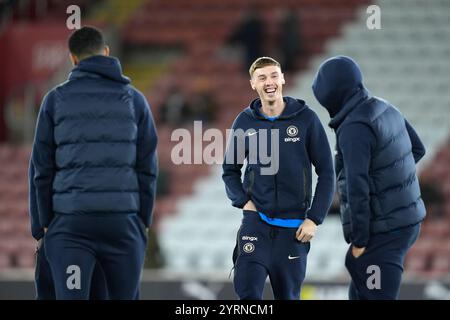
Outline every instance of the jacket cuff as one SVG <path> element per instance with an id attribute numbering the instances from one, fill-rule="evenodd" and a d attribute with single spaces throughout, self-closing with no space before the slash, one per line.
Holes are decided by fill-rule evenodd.
<path id="1" fill-rule="evenodd" d="M 48 228 L 48 227 L 53 219 L 54 219 L 54 214 L 48 215 L 49 216 L 40 214 L 40 219 L 42 227 L 43 228 Z"/>
<path id="2" fill-rule="evenodd" d="M 38 241 L 43 238 L 45 234 L 43 229 L 42 229 L 38 232 L 33 234 L 34 239 Z"/>
<path id="3" fill-rule="evenodd" d="M 247 195 L 246 195 L 240 199 L 233 202 L 232 205 L 237 208 L 242 209 L 249 200 L 251 200 L 251 198 Z"/>
<path id="4" fill-rule="evenodd" d="M 367 247 L 368 243 L 358 242 L 352 242 L 352 245 L 355 247 L 360 248 Z"/>
<path id="5" fill-rule="evenodd" d="M 307 216 L 306 218 L 312 221 L 317 225 L 315 226 L 318 226 L 323 222 L 321 221 L 316 218 L 312 216 Z"/>

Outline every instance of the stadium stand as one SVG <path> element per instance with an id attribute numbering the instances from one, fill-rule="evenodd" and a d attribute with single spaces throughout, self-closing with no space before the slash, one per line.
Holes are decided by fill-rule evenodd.
<path id="1" fill-rule="evenodd" d="M 445 110 L 449 103 L 448 87 L 449 47 L 447 39 L 450 35 L 447 25 L 450 17 L 449 2 L 435 1 L 431 7 L 420 1 L 395 1 L 378 1 L 382 9 L 382 29 L 369 32 L 366 26 L 366 7 L 361 6 L 355 21 L 348 20 L 341 35 L 327 42 L 323 52 L 311 51 L 314 55 L 305 71 L 295 78 L 295 86 L 289 90 L 288 94 L 304 98 L 319 115 L 323 123 L 329 122 L 328 116 L 313 97 L 310 88 L 315 71 L 321 62 L 332 55 L 343 54 L 354 57 L 360 64 L 364 72 L 367 86 L 373 94 L 381 96 L 395 104 L 417 129 L 428 150 L 427 156 L 419 166 L 420 171 L 429 172 L 433 181 L 438 181 L 445 195 L 444 218 L 433 221 L 429 218 L 424 222 L 422 235 L 406 259 L 406 276 L 441 277 L 449 274 L 449 246 L 448 207 L 449 173 L 448 143 L 435 159 L 436 151 L 440 149 L 449 132 L 448 114 Z M 234 238 L 230 238 L 238 228 L 240 217 L 239 211 L 231 208 L 225 196 L 220 176 L 220 168 L 215 168 L 212 175 L 198 183 L 194 195 L 180 202 L 175 215 L 163 222 L 160 231 L 162 243 L 167 256 L 168 268 L 175 270 L 182 268 L 201 270 L 203 265 L 210 266 L 213 262 L 199 262 L 192 256 L 200 255 L 204 261 L 208 258 L 226 262 L 221 269 L 227 272 L 231 267 L 230 253 L 234 245 Z M 334 279 L 344 276 L 345 270 L 343 262 L 347 246 L 343 240 L 339 219 L 331 214 L 318 232 L 309 257 L 307 278 Z M 222 243 L 226 248 L 216 248 L 214 252 L 225 252 L 226 258 L 213 258 L 208 247 L 211 236 L 215 243 Z M 245 105 L 244 92 L 241 101 L 227 108 L 229 125 L 233 117 Z M 180 229 L 183 225 L 196 226 L 187 228 L 182 234 L 194 240 L 181 244 L 176 239 Z M 334 135 L 328 129 L 330 143 L 334 146 Z M 215 224 L 224 219 L 228 222 L 221 223 L 219 229 Z M 430 204 L 427 203 L 430 217 Z"/>
<path id="2" fill-rule="evenodd" d="M 158 116 L 158 109 L 172 84 L 177 84 L 188 97 L 193 89 L 193 74 L 208 79 L 219 104 L 219 120 L 213 125 L 224 131 L 229 127 L 236 116 L 254 96 L 248 85 L 248 76 L 243 73 L 241 62 L 221 56 L 220 52 L 247 5 L 240 1 L 231 1 L 224 3 L 197 0 L 192 2 L 170 2 L 154 1 L 148 2 L 147 11 L 141 10 L 126 30 L 126 37 L 130 43 L 161 43 L 167 45 L 177 43 L 184 46 L 186 55 L 174 64 L 163 81 L 157 83 L 149 95 Z M 180 194 L 181 199 L 174 210 L 175 214 L 164 216 L 159 229 L 160 242 L 167 261 L 167 269 L 172 271 L 193 270 L 206 272 L 211 270 L 218 271 L 229 271 L 231 267 L 231 255 L 240 218 L 239 211 L 232 208 L 225 196 L 219 167 L 213 167 L 210 174 L 195 185 L 194 193 L 184 196 Z M 347 1 L 337 4 L 331 1 L 283 1 L 275 3 L 271 1 L 264 1 L 260 7 L 262 16 L 267 26 L 266 55 L 272 55 L 277 35 L 277 17 L 274 13 L 277 6 L 282 5 L 293 7 L 299 13 L 305 53 L 296 61 L 299 68 L 306 66 L 308 58 L 322 51 L 327 39 L 339 34 L 343 23 L 355 17 L 357 6 L 365 2 L 359 1 Z M 321 229 L 324 234 L 336 236 L 341 230 L 330 224 Z M 335 274 L 332 270 L 337 269 L 337 262 L 329 263 L 327 258 L 316 265 L 326 264 L 331 276 Z M 168 145 L 166 150 L 160 148 L 160 157 L 169 159 L 170 151 L 173 145 Z M 183 8 L 183 20 L 170 14 L 171 10 Z M 163 24 L 165 29 L 164 33 L 148 33 L 143 30 L 159 30 Z M 183 184 L 182 179 L 174 178 L 177 183 Z"/>

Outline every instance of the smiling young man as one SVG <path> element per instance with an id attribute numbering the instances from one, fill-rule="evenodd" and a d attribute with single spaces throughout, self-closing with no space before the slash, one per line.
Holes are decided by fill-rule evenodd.
<path id="1" fill-rule="evenodd" d="M 282 90 L 285 81 L 279 62 L 269 57 L 260 57 L 250 67 L 250 85 L 259 95 L 235 120 L 232 127 L 234 133 L 240 130 L 246 131 L 245 135 L 232 134 L 223 166 L 223 178 L 228 196 L 234 206 L 243 210 L 243 220 L 237 236 L 237 243 L 233 256 L 235 267 L 234 284 L 235 290 L 240 299 L 262 299 L 265 280 L 269 275 L 275 299 L 299 299 L 301 286 L 305 276 L 307 255 L 310 248 L 310 240 L 314 237 L 317 226 L 322 223 L 330 207 L 334 191 L 334 172 L 331 152 L 324 129 L 317 116 L 303 101 L 289 97 L 283 97 Z M 268 156 L 278 164 L 276 172 L 267 172 L 267 162 L 262 154 L 252 157 L 251 153 L 257 143 L 259 149 L 267 140 Z M 312 200 L 311 165 L 314 165 L 318 178 L 314 197 Z M 241 155 L 236 148 L 231 147 L 235 142 L 246 147 Z M 241 180 L 241 170 L 245 159 L 247 163 L 244 180 Z"/>

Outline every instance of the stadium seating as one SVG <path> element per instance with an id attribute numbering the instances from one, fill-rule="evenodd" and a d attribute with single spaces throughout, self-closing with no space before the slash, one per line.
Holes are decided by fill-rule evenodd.
<path id="1" fill-rule="evenodd" d="M 310 87 L 315 72 L 322 61 L 331 56 L 341 54 L 353 57 L 360 65 L 363 71 L 367 87 L 373 94 L 384 98 L 396 105 L 417 130 L 427 149 L 427 154 L 418 167 L 423 181 L 429 181 L 438 186 L 446 196 L 446 204 L 441 208 L 433 208 L 432 204 L 427 203 L 428 217 L 423 225 L 420 238 L 406 259 L 406 276 L 441 277 L 450 275 L 448 245 L 440 246 L 450 242 L 448 218 L 449 200 L 448 184 L 450 180 L 448 164 L 450 160 L 448 142 L 450 117 L 447 110 L 450 100 L 450 96 L 448 88 L 450 64 L 448 58 L 450 50 L 450 32 L 447 27 L 450 17 L 449 3 L 444 1 L 434 1 L 431 7 L 422 2 L 394 0 L 392 1 L 378 1 L 382 11 L 382 29 L 370 31 L 365 27 L 366 17 L 365 8 L 361 8 L 360 19 L 345 26 L 342 37 L 338 37 L 327 43 L 326 52 L 312 59 L 309 70 L 297 77 L 297 88 L 291 90 L 292 94 L 300 96 L 306 100 L 319 115 L 323 123 L 328 123 L 329 117 L 313 96 Z M 446 214 L 441 218 L 433 219 L 434 211 L 442 211 Z M 334 145 L 334 136 L 329 129 L 329 141 Z M 330 249 L 326 254 L 330 258 L 334 256 Z"/>
<path id="2" fill-rule="evenodd" d="M 286 74 L 289 89 L 286 93 L 306 100 L 324 124 L 328 122 L 328 116 L 313 97 L 310 88 L 314 72 L 323 60 L 333 55 L 344 54 L 354 57 L 362 67 L 368 87 L 373 94 L 381 96 L 394 103 L 417 129 L 427 147 L 427 156 L 419 167 L 424 178 L 436 183 L 445 196 L 441 218 L 425 220 L 420 238 L 406 259 L 406 271 L 409 276 L 440 277 L 450 274 L 449 227 L 450 213 L 450 140 L 446 140 L 449 134 L 450 113 L 446 110 L 450 102 L 449 78 L 450 34 L 448 27 L 450 20 L 450 2 L 442 0 L 435 0 L 430 7 L 422 1 L 382 0 L 377 2 L 382 8 L 382 29 L 370 31 L 366 28 L 366 1 L 354 0 L 286 0 L 274 1 L 259 1 L 268 30 L 267 45 L 269 55 L 274 51 L 278 30 L 274 8 L 283 5 L 294 6 L 299 13 L 305 54 L 298 59 L 299 74 Z M 172 84 L 178 84 L 188 96 L 193 93 L 195 79 L 200 78 L 208 79 L 219 106 L 218 119 L 213 125 L 223 130 L 229 127 L 235 116 L 255 95 L 248 88 L 248 76 L 243 73 L 241 63 L 226 56 L 221 51 L 227 38 L 237 24 L 246 5 L 244 0 L 217 1 L 201 0 L 148 0 L 126 23 L 122 32 L 126 44 L 137 46 L 181 46 L 183 54 L 177 60 L 157 71 L 159 78 L 151 79 L 151 87 L 146 93 L 158 122 L 159 110 Z M 171 182 L 168 195 L 156 199 L 155 218 L 160 243 L 167 262 L 167 269 L 172 271 L 229 272 L 231 268 L 231 254 L 241 217 L 240 211 L 231 207 L 226 197 L 219 166 L 209 167 L 205 165 L 175 166 L 171 161 L 171 150 L 175 143 L 170 140 L 172 128 L 158 124 L 160 165 L 171 172 Z M 33 266 L 35 244 L 29 232 L 27 197 L 27 170 L 30 148 L 0 145 L 0 268 Z M 307 276 L 311 279 L 336 279 L 346 275 L 343 262 L 347 246 L 343 240 L 339 219 L 330 215 L 319 229 L 309 256 Z M 334 145 L 334 137 L 331 130 L 327 130 L 330 145 Z M 150 82 L 144 78 L 138 80 L 145 88 Z M 184 12 L 180 16 L 173 12 Z"/>
<path id="3" fill-rule="evenodd" d="M 33 267 L 34 263 L 34 252 L 35 244 L 31 236 L 31 232 L 29 227 L 28 210 L 28 186 L 27 177 L 29 154 L 31 150 L 29 146 L 17 147 L 1 144 L 0 149 L 0 221 L 0 268 L 11 267 Z"/>

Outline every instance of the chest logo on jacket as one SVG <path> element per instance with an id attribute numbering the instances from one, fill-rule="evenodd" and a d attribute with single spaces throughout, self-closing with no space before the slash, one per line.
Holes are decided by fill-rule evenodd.
<path id="1" fill-rule="evenodd" d="M 286 131 L 288 135 L 288 136 L 293 137 L 297 136 L 298 132 L 298 128 L 296 126 L 292 125 L 290 125 L 287 129 Z"/>
<path id="2" fill-rule="evenodd" d="M 287 137 L 283 140 L 286 142 L 296 142 L 300 141 L 300 137 L 297 137 L 299 131 L 297 127 L 293 125 L 291 125 L 287 128 L 286 132 L 289 137 Z"/>

